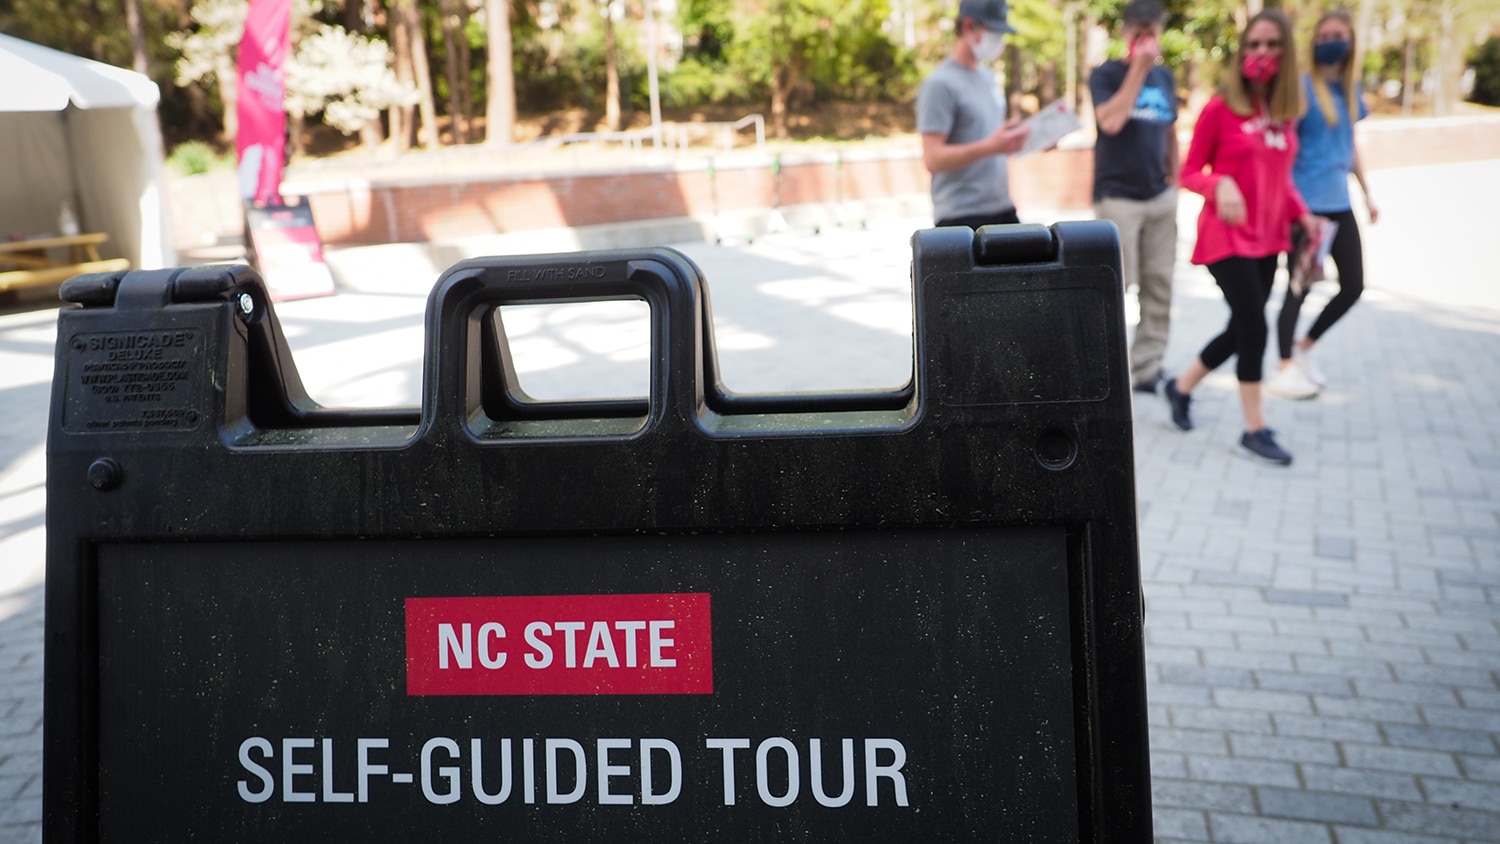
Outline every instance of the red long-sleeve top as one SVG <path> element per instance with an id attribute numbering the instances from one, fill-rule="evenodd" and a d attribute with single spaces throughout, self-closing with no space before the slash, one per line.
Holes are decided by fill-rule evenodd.
<path id="1" fill-rule="evenodd" d="M 1193 264 L 1208 264 L 1230 257 L 1261 257 L 1289 250 L 1291 224 L 1308 211 L 1292 180 L 1290 171 L 1296 158 L 1298 139 L 1294 121 L 1271 121 L 1260 112 L 1248 118 L 1235 114 L 1220 96 L 1215 96 L 1204 106 L 1198 118 L 1180 176 L 1180 185 L 1206 198 L 1198 220 L 1197 239 L 1191 258 Z M 1225 176 L 1233 179 L 1244 198 L 1247 212 L 1245 222 L 1231 227 L 1218 217 L 1214 189 Z"/>

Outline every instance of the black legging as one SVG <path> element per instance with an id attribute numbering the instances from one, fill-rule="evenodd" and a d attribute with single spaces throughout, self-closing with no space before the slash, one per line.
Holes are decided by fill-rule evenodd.
<path id="1" fill-rule="evenodd" d="M 1259 383 L 1262 379 L 1263 360 L 1268 334 L 1265 307 L 1273 286 L 1279 254 L 1256 258 L 1230 257 L 1208 265 L 1208 269 L 1220 287 L 1230 308 L 1230 321 L 1224 332 L 1212 339 L 1201 351 L 1199 359 L 1208 370 L 1214 370 L 1232 356 L 1237 356 L 1236 375 L 1241 383 Z"/>
<path id="2" fill-rule="evenodd" d="M 1316 341 L 1343 316 L 1349 311 L 1362 294 L 1363 282 L 1362 242 L 1354 213 L 1350 210 L 1332 213 L 1316 212 L 1339 224 L 1332 243 L 1330 255 L 1338 273 L 1339 291 L 1325 306 L 1307 333 L 1308 338 Z M 1280 357 L 1284 360 L 1292 357 L 1294 336 L 1301 308 L 1308 291 L 1306 285 L 1300 294 L 1293 293 L 1289 285 L 1277 321 L 1277 335 Z M 1306 237 L 1299 227 L 1294 232 L 1294 245 Z M 1288 255 L 1288 268 L 1292 266 L 1293 257 Z"/>

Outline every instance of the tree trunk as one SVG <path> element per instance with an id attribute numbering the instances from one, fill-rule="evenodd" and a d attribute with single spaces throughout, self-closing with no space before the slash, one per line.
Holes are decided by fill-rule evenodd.
<path id="1" fill-rule="evenodd" d="M 789 137 L 788 122 L 789 101 L 796 81 L 793 62 L 796 45 L 792 42 L 786 2 L 772 2 L 766 11 L 774 21 L 770 29 L 771 71 L 770 75 L 772 128 L 774 138 L 783 139 Z"/>
<path id="2" fill-rule="evenodd" d="M 1401 93 L 1402 116 L 1408 116 L 1412 113 L 1413 99 L 1412 92 L 1413 82 L 1414 42 L 1409 38 L 1405 38 L 1403 45 L 1403 59 Z"/>
<path id="3" fill-rule="evenodd" d="M 391 9 L 390 34 L 396 75 L 398 80 L 409 85 L 415 85 L 415 76 L 408 29 L 401 24 L 401 18 L 395 6 L 401 0 L 393 0 Z M 390 135 L 394 140 L 396 153 L 405 152 L 411 148 L 414 136 L 415 105 L 401 105 L 390 110 Z"/>
<path id="4" fill-rule="evenodd" d="M 360 131 L 361 143 L 366 151 L 371 152 L 377 151 L 384 140 L 381 121 L 377 118 L 368 122 Z"/>
<path id="5" fill-rule="evenodd" d="M 605 113 L 604 124 L 607 131 L 619 131 L 621 127 L 620 84 L 616 45 L 616 39 L 611 0 L 602 0 L 599 4 L 603 19 L 606 74 Z"/>
<path id="6" fill-rule="evenodd" d="M 1040 75 L 1038 108 L 1051 103 L 1059 97 L 1059 74 L 1056 62 L 1048 61 L 1042 65 Z"/>
<path id="7" fill-rule="evenodd" d="M 773 74 L 771 95 L 772 95 L 771 105 L 773 136 L 779 139 L 786 139 L 789 135 L 787 118 L 789 98 L 796 82 L 793 69 L 789 66 L 777 69 Z"/>
<path id="8" fill-rule="evenodd" d="M 287 113 L 286 117 L 288 124 L 288 132 L 287 136 L 288 144 L 287 156 L 301 156 L 305 151 L 305 146 L 303 142 L 303 132 L 306 120 L 302 114 Z"/>
<path id="9" fill-rule="evenodd" d="M 439 146 L 436 116 L 436 109 L 425 35 L 414 0 L 393 0 L 400 28 L 406 30 L 412 70 L 419 96 L 418 108 L 420 116 L 418 131 L 419 142 L 424 148 L 433 149 Z"/>
<path id="10" fill-rule="evenodd" d="M 660 38 L 657 18 L 652 0 L 645 0 L 643 7 L 643 16 L 646 34 L 648 89 L 652 141 L 655 148 L 661 148 L 664 143 L 660 102 L 659 67 L 660 53 Z"/>
<path id="11" fill-rule="evenodd" d="M 125 7 L 127 28 L 129 32 L 132 50 L 133 69 L 138 73 L 149 76 L 149 56 L 139 0 L 125 0 Z"/>
<path id="12" fill-rule="evenodd" d="M 1454 4 L 1452 0 L 1444 0 L 1440 8 L 1439 20 L 1440 24 L 1438 48 L 1436 52 L 1436 75 L 1438 86 L 1433 98 L 1434 116 L 1446 116 L 1452 113 L 1459 80 L 1463 71 L 1463 50 L 1456 42 Z"/>
<path id="13" fill-rule="evenodd" d="M 1022 91 L 1021 87 L 1022 73 L 1022 60 L 1019 49 L 1011 43 L 1006 46 L 1004 63 L 1005 71 L 1004 87 L 1006 98 L 1007 112 L 1006 119 L 1012 119 L 1019 114 Z"/>
<path id="14" fill-rule="evenodd" d="M 470 20 L 469 0 L 457 0 L 458 18 L 458 63 L 460 70 L 460 86 L 459 91 L 460 105 L 468 139 L 473 141 L 474 129 L 474 100 L 471 79 L 471 71 L 473 61 L 467 33 Z"/>
<path id="15" fill-rule="evenodd" d="M 486 145 L 501 146 L 512 144 L 516 115 L 510 14 L 511 0 L 485 0 L 487 27 L 488 56 L 486 72 L 488 80 L 486 138 Z"/>
<path id="16" fill-rule="evenodd" d="M 457 54 L 457 42 L 462 38 L 462 33 L 456 33 L 459 23 L 458 16 L 454 8 L 454 0 L 441 0 L 442 26 L 444 45 L 444 60 L 448 89 L 448 114 L 450 122 L 451 142 L 456 145 L 467 143 L 468 130 L 462 109 L 459 58 Z"/>
<path id="17" fill-rule="evenodd" d="M 235 144 L 238 132 L 237 97 L 237 78 L 236 69 L 233 59 L 226 54 L 218 59 L 215 71 L 215 75 L 219 86 L 220 98 L 223 108 L 223 127 L 222 140 L 232 148 Z"/>
<path id="18" fill-rule="evenodd" d="M 1081 115 L 1082 109 L 1079 81 L 1079 69 L 1082 65 L 1079 59 L 1080 49 L 1080 6 L 1071 2 L 1064 5 L 1065 48 L 1064 59 L 1064 98 L 1070 108 Z"/>
<path id="19" fill-rule="evenodd" d="M 348 0 L 343 4 L 342 15 L 342 26 L 351 33 L 360 34 L 367 34 L 365 24 L 366 0 Z"/>
<path id="20" fill-rule="evenodd" d="M 1245 0 L 1243 7 L 1244 20 L 1239 21 L 1238 29 L 1243 30 L 1245 25 L 1249 19 L 1262 11 L 1264 7 L 1264 0 Z"/>
<path id="21" fill-rule="evenodd" d="M 1369 45 L 1379 43 L 1374 36 L 1374 0 L 1360 0 L 1358 10 L 1356 22 L 1356 43 L 1366 45 L 1365 50 L 1369 49 Z M 1358 80 L 1363 84 L 1365 73 L 1364 75 L 1363 55 L 1355 56 Z M 1381 80 L 1377 79 L 1377 84 Z"/>

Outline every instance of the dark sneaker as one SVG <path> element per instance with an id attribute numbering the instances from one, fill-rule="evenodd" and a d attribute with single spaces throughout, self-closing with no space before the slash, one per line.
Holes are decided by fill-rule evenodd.
<path id="1" fill-rule="evenodd" d="M 1180 431 L 1192 431 L 1193 425 L 1190 414 L 1191 395 L 1183 393 L 1177 388 L 1175 378 L 1167 378 L 1164 385 L 1164 394 L 1170 409 L 1172 422 Z"/>
<path id="2" fill-rule="evenodd" d="M 1253 432 L 1247 432 L 1243 434 L 1240 443 L 1242 453 L 1249 457 L 1275 465 L 1286 466 L 1291 464 L 1292 456 L 1275 442 L 1273 431 L 1268 428 Z"/>
<path id="3" fill-rule="evenodd" d="M 1154 374 L 1147 378 L 1133 383 L 1133 391 L 1137 393 L 1150 394 L 1156 394 L 1161 385 L 1166 378 L 1162 370 L 1158 369 Z"/>

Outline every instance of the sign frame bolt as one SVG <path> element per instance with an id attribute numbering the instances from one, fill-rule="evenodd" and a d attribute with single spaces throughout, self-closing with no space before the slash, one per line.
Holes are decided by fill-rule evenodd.
<path id="1" fill-rule="evenodd" d="M 119 486 L 123 478 L 123 470 L 117 461 L 108 457 L 102 457 L 93 461 L 88 468 L 87 475 L 90 484 L 97 490 L 102 492 L 111 490 Z"/>

